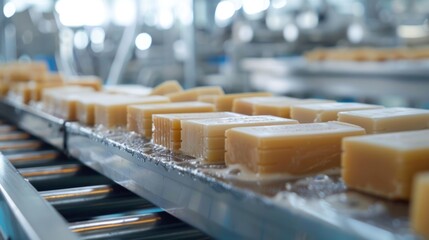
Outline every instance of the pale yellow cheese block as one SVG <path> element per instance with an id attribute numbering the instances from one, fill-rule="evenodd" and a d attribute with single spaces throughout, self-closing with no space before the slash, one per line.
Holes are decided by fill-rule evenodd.
<path id="1" fill-rule="evenodd" d="M 142 97 L 151 95 L 153 89 L 151 88 L 135 84 L 125 84 L 121 85 L 117 85 L 105 86 L 103 89 L 104 92 L 114 94 L 130 95 Z"/>
<path id="2" fill-rule="evenodd" d="M 192 88 L 184 91 L 173 93 L 168 94 L 164 95 L 170 98 L 171 102 L 178 102 L 193 101 L 197 101 L 199 96 L 208 95 L 224 95 L 224 92 L 222 88 L 218 86 L 208 86 L 206 87 L 198 87 Z"/>
<path id="3" fill-rule="evenodd" d="M 42 100 L 43 110 L 47 112 L 53 114 L 57 114 L 60 110 L 61 112 L 61 107 L 58 99 L 65 96 L 76 93 L 79 93 L 94 92 L 94 89 L 89 87 L 73 86 L 67 86 L 63 87 L 58 87 L 46 88 L 42 89 Z"/>
<path id="4" fill-rule="evenodd" d="M 340 112 L 338 115 L 338 121 L 354 124 L 365 128 L 367 134 L 371 134 L 393 132 L 427 129 L 429 128 L 429 110 L 412 108 L 387 108 L 383 109 L 379 109 L 363 110 L 347 112 Z"/>
<path id="5" fill-rule="evenodd" d="M 411 205 L 411 227 L 414 231 L 422 236 L 426 239 L 429 239 L 429 203 L 428 198 L 429 200 L 429 172 L 424 172 L 426 173 L 417 174 L 414 179 L 412 194 Z"/>
<path id="6" fill-rule="evenodd" d="M 290 112 L 292 107 L 294 106 L 307 104 L 320 103 L 327 103 L 334 102 L 336 101 L 321 99 L 300 99 L 295 101 L 291 100 L 292 101 L 265 103 L 255 103 L 253 106 L 253 115 L 270 115 L 282 117 L 291 118 Z"/>
<path id="7" fill-rule="evenodd" d="M 83 76 L 67 78 L 65 82 L 66 85 L 73 86 L 77 86 L 90 87 L 94 89 L 96 91 L 100 91 L 102 88 L 102 81 L 99 77 L 95 76 L 89 76 Z"/>
<path id="8" fill-rule="evenodd" d="M 291 111 L 291 118 L 298 120 L 301 123 L 323 122 L 332 121 L 336 121 L 338 117 L 338 113 L 341 112 L 358 110 L 373 109 L 382 108 L 384 106 L 359 103 L 336 103 L 315 103 L 311 104 L 299 105 L 292 106 Z"/>
<path id="9" fill-rule="evenodd" d="M 257 97 L 272 96 L 272 93 L 264 92 L 246 92 L 248 93 L 243 93 L 229 94 L 218 96 L 218 97 L 214 99 L 214 103 L 216 106 L 216 110 L 219 111 L 232 111 L 233 105 L 234 100 L 241 98 L 253 97 Z"/>
<path id="10" fill-rule="evenodd" d="M 54 96 L 55 106 L 54 110 L 53 110 L 52 114 L 65 120 L 72 121 L 77 121 L 77 116 L 76 112 L 77 104 L 78 100 L 84 98 L 92 97 L 94 93 L 90 91 L 86 92 L 82 92 L 66 94 L 59 94 Z"/>
<path id="11" fill-rule="evenodd" d="M 135 104 L 147 104 L 149 105 L 166 103 L 170 100 L 164 96 L 149 96 L 147 97 L 140 97 L 138 98 L 134 97 L 130 97 L 126 99 L 111 99 L 110 101 L 96 102 L 94 110 L 94 124 L 100 124 L 108 128 L 119 127 L 123 127 L 127 126 L 127 106 Z"/>
<path id="12" fill-rule="evenodd" d="M 164 95 L 172 93 L 179 92 L 183 91 L 183 89 L 177 80 L 170 80 L 162 83 L 157 86 L 152 90 L 151 95 Z"/>
<path id="13" fill-rule="evenodd" d="M 342 176 L 345 182 L 348 187 L 391 199 L 409 199 L 411 191 L 412 181 L 415 174 L 424 171 L 429 171 L 429 130 L 419 130 L 417 131 L 411 131 L 370 135 L 346 138 L 343 141 L 342 170 Z"/>
<path id="14" fill-rule="evenodd" d="M 181 135 L 180 137 L 181 129 L 181 120 L 205 119 L 209 119 L 231 117 L 241 116 L 241 114 L 234 113 L 230 112 L 209 112 L 207 113 L 190 113 L 168 114 L 157 114 L 153 115 L 153 122 L 154 128 L 153 139 L 153 143 L 161 145 L 171 150 L 179 150 L 181 143 Z"/>
<path id="15" fill-rule="evenodd" d="M 209 103 L 215 104 L 216 98 L 220 95 L 200 95 L 202 96 L 198 96 L 197 101 Z"/>
<path id="16" fill-rule="evenodd" d="M 297 98 L 286 97 L 278 96 L 268 96 L 266 97 L 250 97 L 235 99 L 233 103 L 233 106 L 232 111 L 238 113 L 249 115 L 254 115 L 254 105 L 258 103 L 278 103 L 278 102 L 282 103 L 300 100 Z"/>
<path id="17" fill-rule="evenodd" d="M 63 83 L 61 82 L 54 82 L 56 81 L 48 82 L 36 82 L 30 81 L 32 82 L 25 82 L 19 83 L 14 85 L 12 90 L 11 93 L 13 99 L 17 101 L 22 103 L 27 104 L 32 100 L 36 101 L 40 101 L 41 95 L 42 90 L 46 88 L 58 87 L 63 85 Z"/>
<path id="18" fill-rule="evenodd" d="M 95 105 L 100 102 L 101 103 L 106 102 L 123 100 L 126 101 L 134 97 L 138 100 L 137 96 L 131 95 L 111 94 L 103 92 L 96 92 L 89 95 L 87 95 L 78 99 L 76 105 L 76 111 L 77 119 L 80 123 L 91 126 L 95 124 Z"/>
<path id="19" fill-rule="evenodd" d="M 200 158 L 209 163 L 224 163 L 225 141 L 225 131 L 231 128 L 237 127 L 248 126 L 280 125 L 293 124 L 297 124 L 298 122 L 294 120 L 270 116 L 242 116 L 240 117 L 234 117 L 214 119 L 186 120 L 182 121 L 182 130 L 181 134 L 182 138 L 182 144 L 181 151 L 186 154 L 196 158 Z"/>
<path id="20" fill-rule="evenodd" d="M 252 171 L 259 174 L 281 173 L 296 174 L 302 174 L 313 173 L 331 168 L 340 167 L 341 155 L 341 141 L 345 137 L 365 134 L 364 128 L 348 124 L 337 122 L 327 122 L 325 123 L 313 123 L 282 126 L 246 127 L 230 129 L 226 133 L 226 149 L 225 160 L 227 165 L 238 164 L 245 166 Z"/>
<path id="21" fill-rule="evenodd" d="M 148 138 L 152 138 L 152 115 L 155 114 L 178 113 L 185 113 L 208 112 L 213 112 L 214 108 L 213 104 L 206 103 L 200 102 L 180 102 L 178 103 L 173 103 L 154 105 L 149 104 L 145 105 L 132 105 L 128 107 L 127 114 L 127 129 L 130 131 L 134 131 Z"/>

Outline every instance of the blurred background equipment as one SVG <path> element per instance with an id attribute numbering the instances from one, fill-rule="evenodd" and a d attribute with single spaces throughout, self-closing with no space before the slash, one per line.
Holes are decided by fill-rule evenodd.
<path id="1" fill-rule="evenodd" d="M 338 100 L 382 103 L 389 106 L 407 106 L 428 107 L 429 100 L 425 90 L 429 89 L 426 79 L 429 73 L 426 69 L 429 63 L 426 57 L 415 59 L 392 59 L 382 62 L 372 60 L 364 63 L 331 59 L 310 62 L 302 57 L 305 52 L 320 48 L 338 48 L 347 49 L 359 47 L 381 49 L 424 47 L 429 41 L 429 30 L 428 26 L 429 2 L 422 0 L 257 0 L 162 0 L 158 1 L 142 0 L 37 0 L 2 0 L 3 12 L 0 19 L 1 35 L 1 61 L 40 59 L 46 60 L 53 71 L 59 70 L 68 75 L 99 75 L 107 84 L 128 83 L 154 86 L 168 79 L 177 79 L 187 88 L 202 85 L 220 85 L 230 92 L 254 90 L 266 90 L 285 95 L 334 98 Z M 369 89 L 368 85 L 380 86 L 384 91 L 382 95 Z"/>

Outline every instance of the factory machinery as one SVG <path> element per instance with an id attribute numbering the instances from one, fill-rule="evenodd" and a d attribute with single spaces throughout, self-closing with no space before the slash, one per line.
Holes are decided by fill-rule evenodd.
<path id="1" fill-rule="evenodd" d="M 210 238 L 229 239 L 419 239 L 409 228 L 409 207 L 407 202 L 389 201 L 346 189 L 338 170 L 293 178 L 244 179 L 238 171 L 227 171 L 224 165 L 205 165 L 191 157 L 167 151 L 136 134 L 120 129 L 109 130 L 102 127 L 88 127 L 75 122 L 67 122 L 38 110 L 36 106 L 27 106 L 5 99 L 0 101 L 0 113 L 2 121 L 0 128 L 0 160 L 1 238 L 6 239 L 204 239 Z"/>

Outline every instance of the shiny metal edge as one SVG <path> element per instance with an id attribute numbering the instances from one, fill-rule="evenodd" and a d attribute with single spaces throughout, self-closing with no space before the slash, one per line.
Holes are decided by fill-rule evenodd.
<path id="1" fill-rule="evenodd" d="M 59 149 L 64 149 L 64 120 L 53 116 L 38 110 L 26 105 L 11 101 L 7 99 L 0 99 L 0 117 L 1 117 L 16 125 L 22 129 L 28 132 L 37 137 L 41 138 L 45 141 Z"/>
<path id="2" fill-rule="evenodd" d="M 3 233 L 10 239 L 42 239 L 46 240 L 53 239 L 79 239 L 75 234 L 69 231 L 68 225 L 65 221 L 55 210 L 49 203 L 44 200 L 30 184 L 21 177 L 17 171 L 4 156 L 0 153 L 0 227 Z"/>
<path id="3" fill-rule="evenodd" d="M 162 158 L 155 159 L 141 152 L 108 138 L 98 135 L 89 128 L 85 128 L 76 123 L 66 123 L 68 153 L 93 169 L 108 177 L 131 191 L 152 202 L 178 218 L 216 238 L 223 239 L 352 239 L 365 239 L 359 232 L 337 226 L 298 209 L 282 207 L 274 203 L 270 199 L 252 192 L 217 180 L 200 172 L 192 171 Z"/>

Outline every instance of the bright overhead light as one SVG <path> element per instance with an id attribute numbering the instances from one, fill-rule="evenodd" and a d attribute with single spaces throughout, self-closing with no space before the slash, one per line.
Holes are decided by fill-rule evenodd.
<path id="1" fill-rule="evenodd" d="M 232 17 L 234 16 L 236 7 L 233 2 L 224 0 L 224 1 L 219 2 L 216 8 L 215 13 L 215 21 L 218 26 L 223 27 L 224 27 L 229 24 Z"/>
<path id="2" fill-rule="evenodd" d="M 9 2 L 5 4 L 3 8 L 3 12 L 5 17 L 8 18 L 12 17 L 16 12 L 16 8 L 14 3 L 10 2 Z"/>
<path id="3" fill-rule="evenodd" d="M 75 33 L 73 40 L 74 45 L 76 48 L 81 50 L 86 48 L 88 46 L 89 40 L 87 33 L 84 31 L 80 30 Z"/>
<path id="4" fill-rule="evenodd" d="M 138 49 L 142 51 L 149 49 L 152 44 L 152 37 L 147 33 L 139 33 L 135 40 L 135 44 Z"/>

